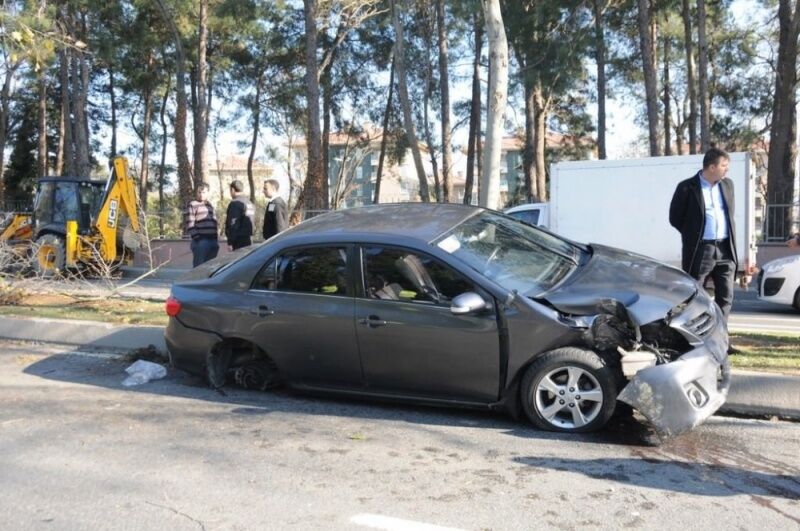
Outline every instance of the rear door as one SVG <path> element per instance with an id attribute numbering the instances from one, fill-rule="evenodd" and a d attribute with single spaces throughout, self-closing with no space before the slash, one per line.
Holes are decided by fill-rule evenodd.
<path id="1" fill-rule="evenodd" d="M 499 337 L 493 300 L 465 277 L 442 262 L 426 254 L 405 249 L 379 246 L 364 246 L 361 250 L 362 282 L 356 300 L 356 325 L 365 379 L 370 390 L 395 394 L 479 402 L 494 402 L 498 396 L 499 374 Z M 453 315 L 450 310 L 452 297 L 468 291 L 479 292 L 489 304 L 490 309 L 475 315 Z"/>
<path id="2" fill-rule="evenodd" d="M 246 294 L 254 338 L 290 380 L 315 386 L 348 387 L 360 386 L 363 381 L 354 326 L 354 297 L 348 259 L 351 247 L 344 245 L 326 245 L 291 249 L 281 253 L 265 264 Z"/>

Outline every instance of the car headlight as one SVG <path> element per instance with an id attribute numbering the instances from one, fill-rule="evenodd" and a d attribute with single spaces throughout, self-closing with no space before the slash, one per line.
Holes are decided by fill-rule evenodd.
<path id="1" fill-rule="evenodd" d="M 763 268 L 765 272 L 771 274 L 779 272 L 789 265 L 800 261 L 800 255 L 794 255 L 774 260 L 767 263 Z"/>

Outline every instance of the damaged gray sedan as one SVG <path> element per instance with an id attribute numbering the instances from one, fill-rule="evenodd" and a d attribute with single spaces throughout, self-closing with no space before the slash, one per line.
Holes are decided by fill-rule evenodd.
<path id="1" fill-rule="evenodd" d="M 165 335 L 173 365 L 206 377 L 215 388 L 230 383 L 263 390 L 283 384 L 296 390 L 426 404 L 507 410 L 515 416 L 521 412 L 539 428 L 565 432 L 589 432 L 605 426 L 621 400 L 641 412 L 663 436 L 673 435 L 692 428 L 714 413 L 725 400 L 730 382 L 727 355 L 727 332 L 719 309 L 694 280 L 679 270 L 630 253 L 598 245 L 580 245 L 490 210 L 458 205 L 401 204 L 344 210 L 313 218 L 259 245 L 199 266 L 174 286 L 166 307 L 170 318 Z"/>

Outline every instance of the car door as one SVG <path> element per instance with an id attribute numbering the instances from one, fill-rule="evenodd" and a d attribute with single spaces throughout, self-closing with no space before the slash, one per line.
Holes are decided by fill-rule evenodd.
<path id="1" fill-rule="evenodd" d="M 499 335 L 492 299 L 465 277 L 442 262 L 426 254 L 399 248 L 366 245 L 361 248 L 361 280 L 356 301 L 356 326 L 365 380 L 370 390 L 387 393 L 480 402 L 490 402 L 497 399 L 499 379 Z M 489 303 L 487 311 L 469 315 L 452 315 L 449 302 L 455 296 L 468 291 L 479 292 Z"/>
<path id="2" fill-rule="evenodd" d="M 351 271 L 348 266 L 349 247 L 345 245 L 331 245 L 296 248 L 285 251 L 274 257 L 262 268 L 246 295 L 251 317 L 254 321 L 253 334 L 258 344 L 270 355 L 284 375 L 295 383 L 317 386 L 346 387 L 361 386 L 362 375 L 354 326 L 354 303 Z"/>

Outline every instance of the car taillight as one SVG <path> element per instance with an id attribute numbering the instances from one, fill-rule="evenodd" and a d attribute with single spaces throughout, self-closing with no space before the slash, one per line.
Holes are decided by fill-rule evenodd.
<path id="1" fill-rule="evenodd" d="M 181 305 L 180 301 L 175 298 L 171 296 L 166 300 L 165 310 L 168 316 L 173 317 L 177 316 L 181 310 Z"/>

